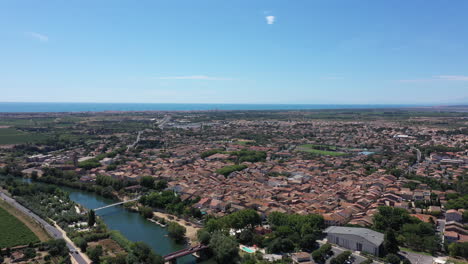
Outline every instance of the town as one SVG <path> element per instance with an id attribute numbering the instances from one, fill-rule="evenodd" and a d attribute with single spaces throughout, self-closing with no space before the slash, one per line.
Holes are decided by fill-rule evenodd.
<path id="1" fill-rule="evenodd" d="M 162 227 L 168 228 L 173 239 L 187 242 L 190 254 L 199 251 L 220 263 L 267 263 L 401 263 L 455 263 L 468 257 L 468 156 L 468 133 L 466 112 L 461 111 L 424 109 L 381 109 L 375 110 L 231 111 L 156 112 L 132 112 L 0 114 L 0 174 L 26 179 L 39 183 L 87 190 L 101 196 L 115 200 L 116 204 L 95 208 L 84 208 L 69 225 L 85 222 L 87 209 L 103 210 L 121 204 L 129 210 L 135 210 Z M 25 200 L 23 189 L 5 179 L 2 189 Z M 117 256 L 111 253 L 110 246 L 103 244 L 104 250 L 92 262 L 99 263 Z M 216 245 L 225 245 L 227 240 L 236 250 L 218 249 Z M 173 263 L 180 256 L 167 254 L 164 261 Z M 97 242 L 84 242 L 83 253 Z M 77 239 L 77 229 L 63 227 Z M 78 232 L 90 232 L 91 226 Z"/>

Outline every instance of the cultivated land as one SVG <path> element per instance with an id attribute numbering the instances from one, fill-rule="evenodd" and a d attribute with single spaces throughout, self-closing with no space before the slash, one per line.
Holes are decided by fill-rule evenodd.
<path id="1" fill-rule="evenodd" d="M 39 241 L 38 237 L 23 223 L 17 218 L 12 215 L 0 206 L 0 228 L 1 232 L 0 241 L 0 248 L 12 247 L 20 245 L 27 245 L 30 243 L 34 243 Z"/>
<path id="2" fill-rule="evenodd" d="M 14 216 L 30 229 L 39 239 L 39 240 L 43 242 L 47 241 L 51 239 L 50 235 L 35 221 L 28 216 L 26 215 L 22 212 L 13 207 L 9 204 L 2 200 L 0 200 L 0 208 L 4 209 L 6 211 L 10 214 Z"/>
<path id="3" fill-rule="evenodd" d="M 0 128 L 0 145 L 16 144 L 29 143 L 34 143 L 47 138 L 46 136 L 41 134 L 24 132 L 17 129 L 11 128 Z"/>

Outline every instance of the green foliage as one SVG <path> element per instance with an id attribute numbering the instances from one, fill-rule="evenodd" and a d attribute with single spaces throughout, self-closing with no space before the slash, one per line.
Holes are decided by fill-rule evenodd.
<path id="1" fill-rule="evenodd" d="M 267 248 L 268 252 L 273 253 L 279 254 L 282 253 L 288 253 L 293 251 L 295 246 L 292 240 L 288 238 L 283 238 L 279 237 L 270 242 Z"/>
<path id="2" fill-rule="evenodd" d="M 0 206 L 0 248 L 12 247 L 20 245 L 24 245 L 28 244 L 32 242 L 34 243 L 39 241 L 36 235 L 22 222 L 2 208 Z"/>
<path id="3" fill-rule="evenodd" d="M 320 248 L 312 252 L 312 258 L 313 258 L 315 262 L 321 263 L 325 262 L 326 256 L 330 253 L 332 248 L 331 244 L 328 243 L 323 245 Z"/>
<path id="4" fill-rule="evenodd" d="M 83 161 L 78 164 L 78 167 L 83 168 L 87 170 L 88 170 L 102 166 L 101 165 L 99 162 L 99 160 L 92 158 L 94 159 L 88 159 L 90 160 Z"/>
<path id="5" fill-rule="evenodd" d="M 221 232 L 218 231 L 213 233 L 209 245 L 212 251 L 213 251 L 214 257 L 217 263 L 223 264 L 236 263 L 239 255 L 238 243 L 233 239 L 225 235 Z"/>
<path id="6" fill-rule="evenodd" d="M 159 192 L 152 192 L 148 194 L 141 197 L 139 201 L 141 204 L 155 208 L 163 209 L 169 213 L 176 215 L 181 215 L 197 217 L 201 217 L 200 211 L 193 208 L 192 207 L 194 200 L 190 200 L 182 201 L 174 192 L 170 190 Z"/>
<path id="7" fill-rule="evenodd" d="M 149 246 L 142 242 L 135 242 L 131 247 L 131 252 L 128 254 L 127 259 L 127 263 L 132 263 L 159 264 L 163 264 L 164 262 L 163 258 L 160 256 L 154 253 Z"/>
<path id="8" fill-rule="evenodd" d="M 267 156 L 266 152 L 262 151 L 246 150 L 239 150 L 241 151 L 236 151 L 230 152 L 228 153 L 232 156 L 236 156 L 236 163 L 249 162 L 258 162 L 265 161 Z"/>
<path id="9" fill-rule="evenodd" d="M 78 237 L 72 242 L 76 243 L 74 244 L 79 247 L 81 251 L 85 252 L 87 247 L 87 241 L 82 237 Z"/>
<path id="10" fill-rule="evenodd" d="M 103 250 L 101 245 L 98 245 L 98 246 L 90 248 L 87 249 L 86 253 L 90 259 L 91 259 L 93 263 L 100 263 L 100 258 L 103 254 Z"/>
<path id="11" fill-rule="evenodd" d="M 246 168 L 247 168 L 247 166 L 242 164 L 238 165 L 232 165 L 226 166 L 220 169 L 216 170 L 216 173 L 226 176 L 226 177 L 233 172 L 238 171 L 240 171 Z"/>
<path id="12" fill-rule="evenodd" d="M 401 260 L 400 259 L 398 255 L 394 254 L 388 254 L 385 258 L 385 262 L 391 264 L 399 264 Z"/>
<path id="13" fill-rule="evenodd" d="M 461 196 L 460 196 L 456 198 L 448 200 L 446 205 L 445 206 L 446 209 L 468 209 L 468 194 L 465 195 Z"/>
<path id="14" fill-rule="evenodd" d="M 148 218 L 152 218 L 153 216 L 153 209 L 150 207 L 144 206 L 140 206 L 138 209 L 138 210 L 143 217 Z"/>
<path id="15" fill-rule="evenodd" d="M 46 243 L 48 250 L 51 256 L 61 256 L 63 257 L 68 255 L 69 251 L 69 250 L 64 239 L 58 239 L 54 240 L 50 240 L 47 242 Z"/>
<path id="16" fill-rule="evenodd" d="M 201 158 L 205 158 L 215 154 L 223 152 L 223 150 L 221 149 L 214 149 L 206 151 L 200 154 Z"/>
<path id="17" fill-rule="evenodd" d="M 230 228 L 239 229 L 245 229 L 243 228 L 252 229 L 257 225 L 261 223 L 261 219 L 259 215 L 255 210 L 251 209 L 244 209 L 225 216 L 221 218 L 217 219 L 209 219 L 206 225 L 206 229 L 210 232 L 213 232 L 217 230 L 226 230 Z"/>
<path id="18" fill-rule="evenodd" d="M 88 214 L 88 222 L 87 222 L 89 227 L 93 227 L 96 222 L 96 218 L 94 210 L 90 210 Z"/>
<path id="19" fill-rule="evenodd" d="M 448 248 L 450 256 L 455 257 L 459 257 L 468 258 L 468 242 L 465 242 L 461 243 L 451 243 Z"/>
<path id="20" fill-rule="evenodd" d="M 330 260 L 330 264 L 345 264 L 345 262 L 351 255 L 352 254 L 351 251 L 345 251 Z"/>
<path id="21" fill-rule="evenodd" d="M 171 238 L 173 238 L 176 242 L 180 242 L 184 241 L 185 238 L 186 228 L 182 226 L 176 222 L 170 222 L 168 226 L 168 233 Z"/>
<path id="22" fill-rule="evenodd" d="M 384 232 L 389 229 L 394 230 L 395 235 L 399 244 L 403 245 L 417 251 L 425 251 L 433 253 L 438 249 L 438 240 L 433 225 L 425 223 L 414 217 L 411 217 L 405 209 L 384 206 L 378 208 L 379 212 L 374 215 L 374 227 L 377 231 Z M 390 247 L 391 251 L 397 250 Z"/>
<path id="23" fill-rule="evenodd" d="M 208 245 L 210 241 L 211 237 L 210 233 L 205 229 L 201 229 L 197 231 L 197 238 L 200 243 L 204 245 Z"/>
<path id="24" fill-rule="evenodd" d="M 165 180 L 160 180 L 155 183 L 155 188 L 157 191 L 161 191 L 167 188 L 167 181 Z"/>
<path id="25" fill-rule="evenodd" d="M 153 189 L 155 186 L 155 179 L 151 176 L 142 176 L 140 180 L 140 185 L 149 189 Z"/>
<path id="26" fill-rule="evenodd" d="M 385 233 L 383 245 L 385 252 L 385 253 L 389 253 L 396 254 L 399 252 L 398 242 L 395 236 L 394 230 L 388 229 Z"/>

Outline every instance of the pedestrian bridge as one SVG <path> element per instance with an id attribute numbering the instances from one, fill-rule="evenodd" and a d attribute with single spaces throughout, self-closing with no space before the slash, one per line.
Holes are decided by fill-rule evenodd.
<path id="1" fill-rule="evenodd" d="M 92 210 L 96 211 L 112 207 L 123 204 L 130 202 L 137 201 L 141 198 L 139 197 L 136 198 L 124 201 L 119 202 L 112 204 L 101 207 L 94 209 Z"/>

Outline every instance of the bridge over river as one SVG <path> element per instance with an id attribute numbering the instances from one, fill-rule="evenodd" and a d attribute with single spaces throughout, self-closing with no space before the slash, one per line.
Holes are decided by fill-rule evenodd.
<path id="1" fill-rule="evenodd" d="M 174 252 L 164 256 L 164 262 L 167 263 L 173 264 L 177 263 L 177 259 L 184 256 L 198 252 L 208 248 L 208 246 L 200 244 L 199 245 L 184 249 L 177 251 Z"/>
<path id="2" fill-rule="evenodd" d="M 101 210 L 107 208 L 108 208 L 122 204 L 124 204 L 130 202 L 137 201 L 141 198 L 139 197 L 136 198 L 124 201 L 119 202 L 112 204 L 104 206 L 103 206 L 92 210 L 96 211 Z"/>

